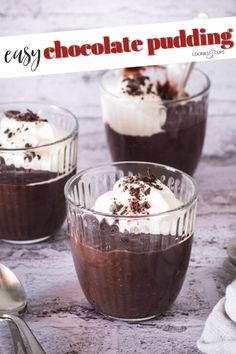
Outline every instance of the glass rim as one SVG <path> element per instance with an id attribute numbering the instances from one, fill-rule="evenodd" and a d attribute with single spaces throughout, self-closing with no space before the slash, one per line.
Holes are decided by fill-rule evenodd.
<path id="1" fill-rule="evenodd" d="M 205 88 L 201 90 L 201 91 L 190 96 L 185 97 L 176 99 L 168 100 L 163 100 L 161 101 L 165 104 L 173 104 L 181 102 L 186 102 L 190 101 L 195 98 L 203 95 L 209 92 L 211 85 L 211 81 L 207 74 L 203 71 L 198 68 L 193 68 L 193 72 L 197 72 L 200 73 L 205 80 L 206 84 Z M 106 70 L 101 76 L 99 83 L 100 88 L 109 95 L 116 98 L 124 100 L 124 98 L 125 97 L 114 94 L 108 90 L 107 89 L 104 85 L 103 80 L 106 75 L 110 72 L 114 72 L 120 69 L 109 69 L 111 70 Z M 135 102 L 140 103 L 139 99 L 134 99 L 134 96 L 132 102 Z M 157 103 L 151 102 L 148 103 L 154 105 Z M 125 101 L 129 101 L 127 98 Z M 191 76 L 190 79 L 191 81 Z"/>
<path id="2" fill-rule="evenodd" d="M 121 219 L 128 219 L 130 220 L 151 218 L 156 217 L 168 215 L 175 212 L 184 210 L 185 209 L 196 202 L 198 197 L 198 186 L 194 178 L 182 171 L 173 167 L 162 164 L 155 163 L 142 161 L 120 161 L 118 162 L 113 162 L 104 164 L 100 164 L 95 166 L 84 169 L 78 172 L 67 181 L 64 188 L 64 192 L 66 199 L 67 203 L 70 203 L 81 211 L 105 218 Z M 125 164 L 137 164 L 135 165 L 141 164 L 149 166 L 160 167 L 164 169 L 175 173 L 177 172 L 179 173 L 192 183 L 193 188 L 193 192 L 191 198 L 185 203 L 176 208 L 171 209 L 167 211 L 157 213 L 148 215 L 114 215 L 93 210 L 89 208 L 83 207 L 79 204 L 75 203 L 69 196 L 70 188 L 74 181 L 86 173 L 86 172 L 98 170 L 102 168 L 124 165 Z"/>
<path id="3" fill-rule="evenodd" d="M 48 103 L 37 101 L 8 101 L 10 102 L 0 103 L 0 109 L 7 105 L 18 105 L 25 104 L 42 106 L 55 110 L 59 110 L 69 115 L 73 120 L 75 124 L 74 127 L 70 133 L 66 134 L 66 136 L 62 138 L 46 144 L 40 145 L 34 147 L 14 148 L 8 148 L 0 147 L 0 152 L 4 152 L 5 151 L 7 152 L 37 150 L 46 147 L 48 147 L 64 142 L 68 140 L 75 135 L 78 134 L 79 123 L 78 122 L 78 117 L 69 110 L 63 107 L 59 106 L 55 104 Z"/>

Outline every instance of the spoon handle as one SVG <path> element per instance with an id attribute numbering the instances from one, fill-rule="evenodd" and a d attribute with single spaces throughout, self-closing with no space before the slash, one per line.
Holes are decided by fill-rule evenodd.
<path id="1" fill-rule="evenodd" d="M 16 354 L 27 354 L 27 353 L 20 331 L 18 327 L 12 320 L 4 318 L 1 315 L 0 319 L 7 321 L 12 337 L 13 342 L 15 351 Z"/>
<path id="2" fill-rule="evenodd" d="M 8 320 L 8 325 L 12 335 L 14 345 L 15 353 L 18 354 L 27 354 L 27 353 L 24 342 L 23 341 L 21 334 L 18 327 L 17 326 L 12 320 Z"/>
<path id="3" fill-rule="evenodd" d="M 46 353 L 36 338 L 27 324 L 20 318 L 14 315 L 9 315 L 3 315 L 3 317 L 7 319 L 7 318 L 13 321 L 21 332 L 22 332 L 27 340 L 29 345 L 32 352 L 32 354 L 46 354 Z"/>
<path id="4" fill-rule="evenodd" d="M 185 65 L 185 68 L 182 79 L 181 79 L 178 90 L 178 98 L 181 98 L 184 92 L 185 87 L 187 83 L 193 68 L 195 64 L 196 63 L 190 62 Z"/>

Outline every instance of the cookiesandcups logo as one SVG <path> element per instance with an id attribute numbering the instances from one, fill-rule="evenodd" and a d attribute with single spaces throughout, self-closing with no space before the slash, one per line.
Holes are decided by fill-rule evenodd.
<path id="1" fill-rule="evenodd" d="M 212 59 L 216 56 L 223 55 L 226 53 L 225 50 L 217 50 L 213 48 L 211 50 L 205 51 L 197 51 L 192 53 L 193 56 L 203 56 L 208 60 Z"/>
<path id="2" fill-rule="evenodd" d="M 223 59 L 236 58 L 235 35 L 236 31 L 233 25 L 236 21 L 236 17 L 230 17 L 219 19 L 197 19 L 189 21 L 136 26 L 119 27 L 106 29 L 86 30 L 8 37 L 0 37 L 0 78 L 61 73 L 107 69 L 151 65 Z"/>
<path id="3" fill-rule="evenodd" d="M 225 49 L 229 49 L 234 46 L 234 42 L 232 40 L 232 35 L 233 29 L 231 28 L 227 31 L 220 33 L 208 33 L 206 34 L 204 29 L 200 29 L 200 36 L 196 36 L 193 40 L 193 43 L 197 37 L 197 43 L 200 43 L 200 45 L 208 45 L 215 44 L 220 45 L 221 50 L 219 50 L 212 48 L 210 50 L 204 51 L 196 51 L 192 52 L 193 57 L 194 56 L 205 56 L 205 58 L 209 60 L 214 58 L 214 56 L 223 55 L 226 53 Z"/>
<path id="4" fill-rule="evenodd" d="M 213 55 L 220 55 L 225 54 L 225 51 L 224 50 L 220 50 L 218 51 L 213 48 L 211 50 L 206 53 L 206 57 L 207 59 L 211 59 L 215 56 Z"/>

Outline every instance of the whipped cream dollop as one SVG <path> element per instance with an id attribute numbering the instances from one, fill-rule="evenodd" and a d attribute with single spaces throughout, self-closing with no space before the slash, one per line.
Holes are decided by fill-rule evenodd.
<path id="1" fill-rule="evenodd" d="M 57 129 L 45 119 L 41 118 L 36 114 L 28 110 L 25 114 L 18 111 L 11 111 L 5 112 L 5 116 L 1 119 L 0 124 L 0 141 L 1 147 L 11 149 L 35 147 L 48 144 L 57 140 L 58 138 L 58 132 L 59 134 L 59 139 L 61 136 L 61 132 L 59 133 Z"/>
<path id="2" fill-rule="evenodd" d="M 112 82 L 107 88 L 111 94 L 105 93 L 102 96 L 102 103 L 103 119 L 112 129 L 121 134 L 135 136 L 152 136 L 152 135 L 163 131 L 163 126 L 166 121 L 166 109 L 161 98 L 158 94 L 156 85 L 154 85 L 148 76 L 141 75 L 127 75 L 121 76 L 117 82 Z"/>
<path id="3" fill-rule="evenodd" d="M 7 111 L 0 121 L 0 149 L 1 147 L 0 155 L 4 160 L 6 165 L 13 165 L 17 168 L 22 167 L 28 169 L 33 169 L 48 170 L 54 172 L 60 171 L 60 164 L 63 164 L 63 150 L 65 146 L 64 144 L 52 147 L 48 146 L 42 147 L 38 149 L 33 149 L 41 146 L 49 144 L 64 138 L 67 134 L 62 130 L 57 128 L 46 119 L 41 117 L 29 110 L 23 113 L 18 111 Z M 26 149 L 22 151 L 13 150 L 16 149 Z M 3 149 L 12 149 L 7 151 Z"/>
<path id="4" fill-rule="evenodd" d="M 145 177 L 135 176 L 129 176 L 123 177 L 116 182 L 112 191 L 108 191 L 97 198 L 93 210 L 110 215 L 117 218 L 120 231 L 123 232 L 127 231 L 131 233 L 137 233 L 172 234 L 176 234 L 176 225 L 180 212 L 176 211 L 169 215 L 153 215 L 163 213 L 180 207 L 183 203 L 178 200 L 170 189 L 153 175 L 149 174 Z M 120 218 L 117 216 L 133 216 L 134 218 Z M 114 220 L 108 218 L 107 221 L 110 225 Z M 138 218 L 141 216 L 146 216 L 146 218 Z"/>

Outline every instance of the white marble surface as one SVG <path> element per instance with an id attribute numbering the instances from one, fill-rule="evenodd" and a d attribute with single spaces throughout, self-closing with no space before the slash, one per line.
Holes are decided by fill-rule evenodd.
<path id="1" fill-rule="evenodd" d="M 200 64 L 212 79 L 212 85 L 208 125 L 203 157 L 195 176 L 199 184 L 200 192 L 196 232 L 190 266 L 184 286 L 173 308 L 158 319 L 138 324 L 132 324 L 108 320 L 97 314 L 90 307 L 84 297 L 77 281 L 64 228 L 56 237 L 49 242 L 31 246 L 18 247 L 0 243 L 0 261 L 12 268 L 24 284 L 29 298 L 28 310 L 24 317 L 34 331 L 48 354 L 92 354 L 103 353 L 110 354 L 131 353 L 160 354 L 165 353 L 186 354 L 197 353 L 196 342 L 202 331 L 206 317 L 219 298 L 224 294 L 225 286 L 236 277 L 236 270 L 228 261 L 225 249 L 230 239 L 236 237 L 236 104 L 235 96 L 236 88 L 236 69 L 235 60 L 222 61 Z M 0 0 L 0 35 L 4 35 L 120 25 L 151 23 L 162 21 L 188 19 L 193 17 L 200 11 L 208 12 L 211 17 L 231 16 L 236 14 L 236 0 L 229 0 L 223 4 L 216 0 L 178 1 L 142 0 L 113 2 L 106 0 L 85 2 L 80 0 L 30 0 Z M 33 100 L 50 101 L 69 108 L 80 117 L 79 168 L 110 160 L 100 119 L 100 114 L 98 80 L 100 72 L 84 73 L 5 80 L 0 80 L 1 102 L 16 100 Z M 0 322 L 0 354 L 8 354 L 13 353 L 9 332 L 4 324 Z"/>

